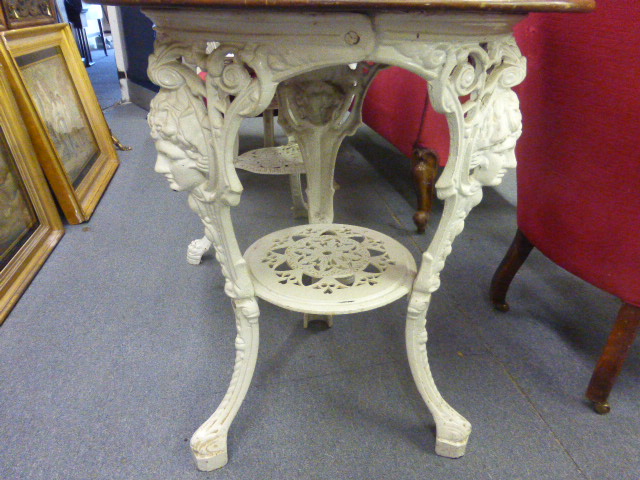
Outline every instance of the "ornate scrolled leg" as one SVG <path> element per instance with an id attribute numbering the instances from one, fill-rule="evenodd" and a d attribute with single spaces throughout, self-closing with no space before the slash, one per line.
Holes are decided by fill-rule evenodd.
<path id="1" fill-rule="evenodd" d="M 258 319 L 259 312 L 255 299 L 240 299 L 233 302 L 236 319 L 237 333 L 235 342 L 236 354 L 234 369 L 229 387 L 221 403 L 212 416 L 200 426 L 191 438 L 191 448 L 198 470 L 210 471 L 224 466 L 228 462 L 227 447 L 227 436 L 229 428 L 248 390 L 255 367 L 258 353 L 259 336 Z"/>
<path id="2" fill-rule="evenodd" d="M 342 140 L 348 135 L 352 135 L 361 124 L 361 108 L 365 93 L 371 81 L 377 72 L 378 66 L 366 69 L 362 64 L 353 69 L 345 65 L 320 69 L 283 82 L 278 89 L 280 110 L 279 121 L 288 134 L 294 136 L 299 145 L 305 165 L 307 180 L 307 198 L 310 223 L 333 223 L 333 200 L 334 190 L 333 178 L 336 156 Z"/>
<path id="3" fill-rule="evenodd" d="M 191 209 L 198 214 L 205 228 L 205 238 L 199 240 L 200 247 L 213 246 L 225 280 L 225 292 L 232 300 L 237 329 L 235 366 L 228 390 L 217 410 L 194 434 L 191 440 L 191 447 L 198 469 L 211 471 L 227 463 L 227 432 L 246 395 L 255 367 L 258 350 L 258 323 L 259 311 L 247 265 L 242 256 L 235 236 L 231 219 L 231 207 L 239 202 L 242 187 L 235 173 L 234 162 L 238 130 L 243 117 L 256 115 L 268 105 L 275 92 L 275 85 L 267 80 L 260 82 L 252 77 L 245 65 L 236 57 L 233 62 L 225 61 L 234 50 L 223 46 L 206 55 L 204 47 L 193 47 L 172 40 L 170 36 L 159 31 L 154 53 L 149 59 L 149 77 L 162 88 L 152 103 L 149 121 L 158 152 L 156 171 L 165 175 L 173 189 L 189 191 L 188 203 Z M 209 73 L 205 82 L 183 63 L 181 59 L 188 59 L 190 64 L 198 65 Z"/>
<path id="4" fill-rule="evenodd" d="M 301 173 L 289 174 L 289 182 L 292 198 L 292 211 L 295 218 L 306 218 L 308 215 L 307 207 L 302 190 Z M 274 110 L 278 108 L 278 104 L 276 100 L 268 109 L 263 112 L 264 148 L 275 147 L 275 137 Z M 289 136 L 288 143 L 291 144 L 297 143 L 294 137 Z"/>
<path id="5" fill-rule="evenodd" d="M 436 425 L 436 454 L 451 458 L 456 458 L 464 455 L 471 430 L 471 424 L 445 401 L 436 387 L 428 362 L 427 343 L 426 316 L 432 292 L 438 288 L 439 283 L 437 271 L 443 267 L 444 261 L 436 261 L 428 251 L 423 257 L 419 275 L 414 284 L 414 288 L 410 297 L 405 331 L 408 360 L 418 390 L 434 418 Z M 439 229 L 442 252 L 450 252 L 452 239 L 463 229 L 464 219 L 479 197 L 470 197 L 462 199 L 456 199 L 447 203 L 441 224 L 447 226 L 447 235 Z"/>
<path id="6" fill-rule="evenodd" d="M 427 353 L 426 315 L 432 294 L 440 287 L 439 277 L 456 236 L 463 230 L 465 219 L 470 211 L 482 199 L 482 186 L 499 184 L 507 167 L 515 167 L 514 145 L 521 132 L 521 118 L 517 96 L 511 89 L 525 78 L 525 62 L 509 32 L 488 42 L 454 39 L 450 41 L 432 40 L 418 40 L 421 25 L 404 22 L 401 26 L 395 25 L 390 29 L 398 38 L 376 52 L 376 60 L 409 68 L 422 76 L 429 82 L 429 95 L 435 109 L 447 116 L 451 137 L 450 157 L 444 171 L 436 185 L 438 195 L 445 203 L 444 212 L 433 239 L 424 255 L 410 297 L 406 328 L 406 343 L 409 362 L 418 390 L 434 417 L 436 425 L 436 453 L 448 457 L 458 457 L 464 454 L 471 428 L 470 423 L 446 403 L 438 391 L 430 371 Z M 410 34 L 400 34 L 403 28 Z M 508 31 L 508 26 L 499 26 Z"/>

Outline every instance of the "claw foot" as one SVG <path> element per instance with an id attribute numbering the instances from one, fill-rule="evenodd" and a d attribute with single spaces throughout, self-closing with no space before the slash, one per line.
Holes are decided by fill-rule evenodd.
<path id="1" fill-rule="evenodd" d="M 202 256 L 209 250 L 212 244 L 210 240 L 206 236 L 199 239 L 194 240 L 189 244 L 187 252 L 187 262 L 193 265 L 197 265 L 201 263 Z"/>

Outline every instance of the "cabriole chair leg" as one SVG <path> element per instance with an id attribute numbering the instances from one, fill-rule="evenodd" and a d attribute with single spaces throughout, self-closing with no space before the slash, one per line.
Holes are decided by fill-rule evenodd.
<path id="1" fill-rule="evenodd" d="M 437 155 L 433 150 L 420 146 L 416 146 L 411 159 L 412 165 L 412 176 L 417 196 L 417 210 L 413 216 L 413 220 L 417 228 L 418 233 L 424 233 L 431 212 L 434 195 L 434 187 L 438 170 L 438 159 Z"/>
<path id="2" fill-rule="evenodd" d="M 498 267 L 492 279 L 490 289 L 490 299 L 496 309 L 500 311 L 505 312 L 509 310 L 509 306 L 506 300 L 506 295 L 511 282 L 519 269 L 525 261 L 533 248 L 533 244 L 529 241 L 519 228 L 516 233 L 513 241 L 501 263 Z"/>
<path id="3" fill-rule="evenodd" d="M 619 311 L 613 328 L 603 352 L 594 370 L 585 396 L 592 402 L 596 413 L 605 414 L 611 410 L 608 401 L 608 397 L 628 355 L 629 350 L 633 344 L 640 325 L 640 307 L 624 303 Z"/>

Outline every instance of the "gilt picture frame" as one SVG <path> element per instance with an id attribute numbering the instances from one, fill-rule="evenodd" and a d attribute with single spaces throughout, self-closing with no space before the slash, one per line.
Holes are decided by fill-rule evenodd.
<path id="1" fill-rule="evenodd" d="M 0 55 L 0 325 L 5 319 L 54 248 L 64 233 L 62 222 L 38 160 L 30 136 L 11 88 L 7 72 L 11 67 L 6 60 L 6 55 Z M 0 54 L 4 50 L 0 44 Z"/>
<path id="2" fill-rule="evenodd" d="M 0 32 L 5 31 L 7 28 L 7 24 L 4 13 L 2 3 L 0 3 Z"/>
<path id="3" fill-rule="evenodd" d="M 65 216 L 71 224 L 81 223 L 89 219 L 119 165 L 118 157 L 112 142 L 111 133 L 101 109 L 74 40 L 69 24 L 56 24 L 45 26 L 6 31 L 0 34 L 14 68 L 10 69 L 10 78 L 20 107 L 39 155 L 41 165 Z"/>
<path id="4" fill-rule="evenodd" d="M 11 29 L 18 28 L 55 23 L 57 19 L 56 6 L 55 0 L 0 0 L 4 11 L 7 28 Z"/>

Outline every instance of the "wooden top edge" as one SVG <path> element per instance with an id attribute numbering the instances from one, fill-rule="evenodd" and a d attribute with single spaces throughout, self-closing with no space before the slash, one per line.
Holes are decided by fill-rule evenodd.
<path id="1" fill-rule="evenodd" d="M 87 0 L 87 3 L 122 6 L 132 6 L 156 8 L 162 7 L 177 8 L 181 7 L 198 8 L 259 8 L 268 10 L 289 9 L 352 11 L 391 10 L 424 10 L 486 11 L 510 13 L 545 12 L 589 12 L 596 8 L 595 0 Z"/>

